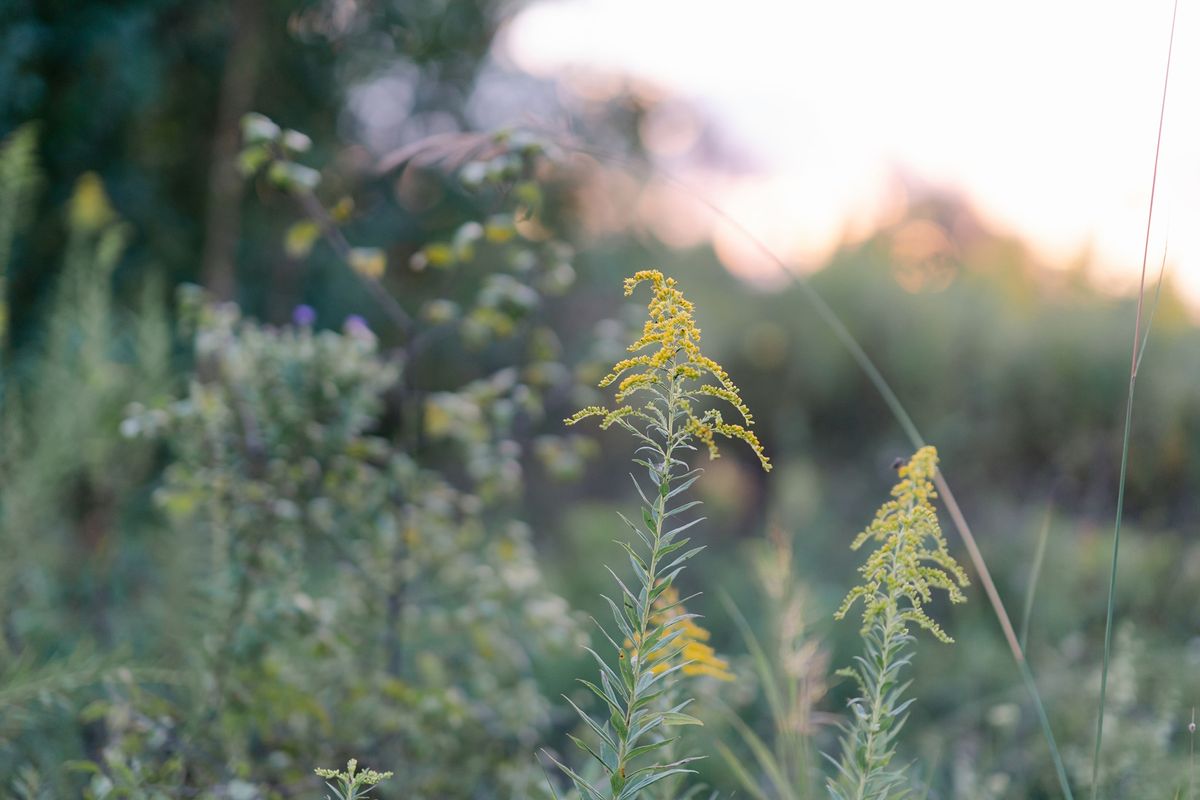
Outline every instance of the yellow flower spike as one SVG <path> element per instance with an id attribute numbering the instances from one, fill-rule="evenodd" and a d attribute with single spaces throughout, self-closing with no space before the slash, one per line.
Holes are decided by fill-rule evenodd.
<path id="1" fill-rule="evenodd" d="M 716 436 L 741 440 L 750 447 L 766 472 L 772 465 L 756 435 L 750 429 L 754 417 L 740 396 L 740 391 L 724 369 L 700 350 L 701 333 L 693 319 L 694 305 L 686 299 L 673 278 L 666 278 L 658 270 L 643 270 L 624 280 L 625 295 L 629 297 L 640 284 L 649 282 L 653 290 L 642 334 L 627 350 L 635 355 L 617 362 L 599 384 L 601 389 L 616 384 L 614 410 L 596 406 L 584 409 L 565 420 L 569 426 L 591 416 L 602 416 L 601 427 L 606 428 L 615 423 L 641 434 L 632 422 L 638 420 L 649 425 L 660 424 L 653 403 L 644 410 L 625 404 L 632 395 L 641 391 L 653 392 L 665 400 L 670 397 L 667 413 L 682 412 L 681 428 L 687 435 L 706 447 L 712 459 L 720 456 Z M 693 409 L 693 401 L 711 398 L 729 403 L 742 418 L 744 425 L 725 422 L 719 409 L 709 409 L 697 414 Z M 652 347 L 657 349 L 650 353 L 638 352 Z M 707 376 L 716 383 L 703 383 Z"/>
<path id="2" fill-rule="evenodd" d="M 953 640 L 924 610 L 935 589 L 944 590 L 953 603 L 966 601 L 960 588 L 969 585 L 966 573 L 950 554 L 931 501 L 937 496 L 932 481 L 937 469 L 937 449 L 926 445 L 898 470 L 900 480 L 892 490 L 892 498 L 880 508 L 871 524 L 855 538 L 851 546 L 855 551 L 870 540 L 881 543 L 859 570 L 865 582 L 850 591 L 835 616 L 841 620 L 860 597 L 864 602 L 863 622 L 865 631 L 876 618 L 896 614 L 901 620 L 925 629 L 941 641 L 948 643 Z"/>

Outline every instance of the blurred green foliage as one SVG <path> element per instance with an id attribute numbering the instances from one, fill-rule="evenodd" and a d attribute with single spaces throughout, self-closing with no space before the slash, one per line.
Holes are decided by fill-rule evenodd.
<path id="1" fill-rule="evenodd" d="M 829 621 L 855 574 L 847 545 L 890 482 L 888 463 L 909 451 L 882 403 L 793 284 L 758 289 L 731 277 L 708 246 L 674 251 L 639 229 L 594 238 L 587 223 L 595 175 L 571 158 L 572 144 L 539 134 L 474 132 L 473 107 L 494 34 L 513 7 L 489 0 L 359 3 L 319 0 L 16 2 L 0 8 L 0 541 L 0 794 L 21 797 L 316 797 L 323 790 L 312 768 L 354 758 L 396 776 L 377 788 L 380 798 L 541 797 L 548 787 L 533 755 L 540 745 L 567 759 L 575 723 L 557 696 L 572 689 L 584 616 L 603 612 L 601 562 L 614 559 L 612 506 L 633 510 L 623 446 L 611 437 L 563 436 L 560 418 L 601 398 L 592 388 L 630 339 L 616 279 L 648 265 L 685 280 L 712 355 L 737 377 L 776 469 L 767 483 L 748 452 L 705 464 L 708 560 L 698 560 L 682 591 L 721 586 L 736 611 L 709 594 L 692 600 L 739 679 L 700 696 L 705 729 L 686 744 L 727 753 L 700 765 L 704 782 L 763 798 L 817 796 L 819 760 L 854 689 L 827 672 L 859 650 L 854 632 Z M 956 197 L 928 196 L 862 240 L 848 241 L 811 279 L 886 374 L 939 452 L 1011 611 L 1026 597 L 1041 522 L 1051 508 L 1044 568 L 1030 615 L 1029 656 L 1077 788 L 1087 788 L 1103 604 L 1133 301 L 1096 290 L 1085 262 L 1047 270 L 1018 241 L 991 231 Z M 1200 521 L 1192 490 L 1200 479 L 1200 333 L 1168 282 L 1154 324 L 1136 401 L 1109 724 L 1102 774 L 1108 797 L 1188 795 L 1191 709 L 1200 690 L 1200 548 L 1188 535 Z M 959 645 L 914 657 L 914 705 L 898 758 L 920 758 L 912 777 L 934 797 L 1055 797 L 1057 782 L 993 618 L 976 595 L 967 606 L 932 610 Z M 617 102 L 579 128 L 635 153 L 638 105 Z M 384 98 L 401 109 L 376 153 L 360 112 Z M 220 296 L 178 286 L 198 280 Z"/>
<path id="2" fill-rule="evenodd" d="M 432 133 L 467 129 L 470 93 L 507 5 L 497 0 L 424 0 L 420 2 L 345 3 L 334 0 L 136 0 L 120 3 L 68 0 L 13 0 L 0 5 L 0 139 L 31 119 L 41 124 L 39 155 L 48 188 L 36 205 L 35 224 L 25 244 L 38 264 L 53 265 L 62 246 L 64 226 L 52 211 L 66 201 L 75 178 L 87 170 L 97 172 L 137 235 L 117 277 L 121 293 L 134 293 L 147 275 L 166 274 L 172 282 L 213 277 L 203 262 L 214 247 L 211 227 L 227 206 L 240 232 L 229 255 L 244 266 L 236 275 L 238 297 L 260 313 L 268 310 L 264 295 L 271 287 L 279 213 L 243 197 L 236 180 L 213 183 L 213 176 L 234 163 L 241 114 L 260 110 L 312 136 L 322 157 L 355 140 L 362 123 L 346 106 L 353 91 L 385 73 L 402 77 L 395 100 L 403 116 L 396 147 Z M 56 269 L 18 266 L 11 277 L 18 327 L 33 332 L 38 301 L 51 290 Z"/>
<path id="3" fill-rule="evenodd" d="M 164 607 L 185 613 L 164 622 L 198 682 L 191 700 L 214 717 L 203 729 L 189 731 L 187 760 L 192 782 L 218 794 L 221 776 L 255 782 L 263 793 L 294 782 L 314 764 L 355 752 L 370 764 L 405 763 L 399 789 L 408 797 L 527 795 L 541 775 L 527 755 L 549 720 L 549 707 L 530 675 L 532 660 L 552 658 L 580 635 L 566 604 L 544 588 L 525 526 L 504 513 L 504 499 L 516 486 L 497 491 L 484 481 L 457 487 L 440 470 L 425 468 L 382 435 L 383 397 L 397 388 L 400 369 L 377 354 L 375 336 L 357 320 L 347 321 L 344 333 L 313 330 L 310 324 L 276 331 L 240 320 L 235 308 L 187 301 L 184 314 L 195 316 L 196 376 L 184 397 L 162 409 L 138 410 L 127 420 L 126 431 L 165 437 L 173 455 L 158 496 L 178 540 L 179 573 L 165 591 L 178 596 Z M 503 432 L 486 423 L 472 433 L 485 441 Z M 178 711 L 181 726 L 202 711 Z M 477 408 L 487 412 L 492 404 L 476 396 Z"/>

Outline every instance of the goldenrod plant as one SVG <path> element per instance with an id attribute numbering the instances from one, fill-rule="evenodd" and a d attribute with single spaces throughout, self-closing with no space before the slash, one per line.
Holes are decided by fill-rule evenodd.
<path id="1" fill-rule="evenodd" d="M 903 770 L 892 767 L 896 740 L 913 699 L 903 699 L 908 683 L 902 681 L 902 673 L 912 658 L 910 625 L 925 630 L 942 643 L 954 641 L 924 610 L 936 590 L 944 591 L 953 603 L 966 601 L 961 589 L 969 583 L 965 572 L 948 551 L 932 501 L 937 496 L 932 482 L 937 468 L 936 448 L 925 446 L 898 469 L 900 479 L 870 525 L 856 537 L 851 548 L 856 550 L 871 541 L 879 544 L 859 570 L 864 581 L 849 592 L 835 616 L 840 620 L 862 599 L 864 653 L 846 673 L 858 681 L 859 695 L 850 701 L 851 716 L 841 736 L 841 755 L 828 787 L 834 800 L 880 800 L 905 796 L 910 782 Z"/>
<path id="2" fill-rule="evenodd" d="M 392 771 L 381 773 L 371 769 L 358 770 L 357 759 L 349 759 L 345 770 L 318 768 L 314 770 L 315 774 L 325 779 L 327 785 L 334 793 L 335 800 L 359 800 L 367 796 L 376 785 L 393 777 Z"/>
<path id="3" fill-rule="evenodd" d="M 602 430 L 617 424 L 639 442 L 634 462 L 646 471 L 644 480 L 632 479 L 643 502 L 640 523 L 623 518 L 636 537 L 632 544 L 621 540 L 635 577 L 632 588 L 609 569 L 621 590 L 619 601 L 607 597 L 618 635 L 602 631 L 615 652 L 608 660 L 589 648 L 600 668 L 599 684 L 580 680 L 605 705 L 607 722 L 573 705 L 594 736 L 592 743 L 576 736 L 571 739 L 597 762 L 608 780 L 597 785 L 561 762 L 556 761 L 586 800 L 630 800 L 665 779 L 690 773 L 695 756 L 666 757 L 677 738 L 663 732 L 675 726 L 700 724 L 687 710 L 690 698 L 679 699 L 664 708 L 657 702 L 668 695 L 679 673 L 703 673 L 728 678 L 728 668 L 704 643 L 691 614 L 684 611 L 673 584 L 688 560 L 703 550 L 685 534 L 703 519 L 682 517 L 700 502 L 683 500 L 683 495 L 700 476 L 702 470 L 689 467 L 683 457 L 702 443 L 713 458 L 718 455 L 717 435 L 741 440 L 751 447 L 764 469 L 772 467 L 751 427 L 753 418 L 725 369 L 699 351 L 700 332 L 693 318 L 694 306 L 683 296 L 675 280 L 649 269 L 625 280 L 626 297 L 642 283 L 650 283 L 653 292 L 643 333 L 628 349 L 633 355 L 618 362 L 600 384 L 601 388 L 616 386 L 614 407 L 588 406 L 565 421 L 569 424 L 599 416 Z M 726 423 L 720 409 L 700 407 L 712 398 L 732 405 L 743 422 Z"/>

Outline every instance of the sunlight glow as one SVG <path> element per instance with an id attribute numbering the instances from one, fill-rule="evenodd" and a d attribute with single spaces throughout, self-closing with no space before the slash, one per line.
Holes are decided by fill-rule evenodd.
<path id="1" fill-rule="evenodd" d="M 962 192 L 990 224 L 1028 239 L 1040 257 L 1059 265 L 1088 253 L 1099 285 L 1123 292 L 1137 286 L 1171 14 L 1170 0 L 1137 3 L 1023 0 L 997 5 L 938 0 L 909 3 L 875 0 L 858 3 L 785 3 L 772 0 L 554 0 L 535 4 L 515 19 L 501 39 L 502 57 L 534 75 L 561 78 L 571 91 L 598 92 L 620 75 L 630 75 L 702 109 L 752 166 L 714 175 L 711 167 L 690 173 L 678 155 L 703 136 L 697 121 L 679 109 L 645 129 L 652 151 L 674 158 L 673 167 L 770 244 L 803 263 L 822 258 L 846 236 L 865 232 L 895 209 L 899 179 L 910 178 Z M 1150 262 L 1155 270 L 1170 228 L 1169 271 L 1194 305 L 1200 303 L 1200 104 L 1200 18 L 1184 5 L 1179 13 Z M 718 226 L 714 235 L 719 252 L 741 248 Z M 747 270 L 755 263 L 730 256 Z"/>

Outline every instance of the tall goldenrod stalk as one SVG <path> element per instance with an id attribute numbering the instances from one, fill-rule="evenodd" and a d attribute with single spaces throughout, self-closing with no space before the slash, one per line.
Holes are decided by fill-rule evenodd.
<path id="1" fill-rule="evenodd" d="M 856 658 L 857 666 L 845 671 L 859 683 L 860 695 L 850 701 L 852 716 L 844 728 L 836 774 L 829 782 L 830 793 L 837 800 L 877 800 L 904 795 L 908 782 L 902 770 L 892 768 L 896 738 L 904 723 L 911 700 L 902 699 L 909 683 L 901 682 L 901 673 L 912 659 L 910 624 L 927 630 L 938 640 L 948 644 L 953 641 L 923 609 L 937 589 L 945 591 L 953 603 L 966 600 L 960 588 L 968 585 L 966 574 L 949 553 L 931 501 L 936 495 L 932 481 L 937 469 L 937 455 L 934 447 L 924 447 L 899 469 L 900 481 L 892 490 L 892 499 L 880 508 L 873 522 L 853 541 L 852 550 L 871 540 L 880 544 L 860 569 L 864 581 L 849 592 L 836 616 L 842 619 L 860 598 L 864 603 L 863 624 L 864 654 Z"/>
<path id="2" fill-rule="evenodd" d="M 682 456 L 703 443 L 713 458 L 718 455 L 716 435 L 740 440 L 749 445 L 767 471 L 771 465 L 751 427 L 753 419 L 738 389 L 721 366 L 699 351 L 700 332 L 693 319 L 693 307 L 674 282 L 657 271 L 640 271 L 624 283 L 627 297 L 640 283 L 649 282 L 654 290 L 642 336 L 629 347 L 632 356 L 617 363 L 599 386 L 616 386 L 614 408 L 589 406 L 567 419 L 567 425 L 598 416 L 602 430 L 617 424 L 640 442 L 634 462 L 645 470 L 648 482 L 633 479 L 643 503 L 641 524 L 623 518 L 637 538 L 632 543 L 621 541 L 636 579 L 632 589 L 610 569 L 621 590 L 619 601 L 606 597 L 619 635 L 602 631 L 614 650 L 615 664 L 589 649 L 600 669 L 599 684 L 581 680 L 606 706 L 607 722 L 600 721 L 571 703 L 594 735 L 594 744 L 577 737 L 571 739 L 597 762 L 608 781 L 598 786 L 556 760 L 586 800 L 630 800 L 664 779 L 691 772 L 688 766 L 696 757 L 664 757 L 677 739 L 666 734 L 668 727 L 700 723 L 685 711 L 692 700 L 685 698 L 664 708 L 659 701 L 667 697 L 677 673 L 699 673 L 727 677 L 726 667 L 705 644 L 691 614 L 684 612 L 673 585 L 685 562 L 703 550 L 683 534 L 704 518 L 684 521 L 680 515 L 696 507 L 699 501 L 683 502 L 682 495 L 698 478 L 702 470 L 689 468 Z M 721 409 L 700 407 L 712 399 L 726 402 L 736 410 L 742 422 L 725 422 Z M 634 397 L 647 402 L 635 406 L 631 401 Z"/>

